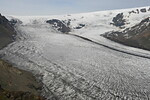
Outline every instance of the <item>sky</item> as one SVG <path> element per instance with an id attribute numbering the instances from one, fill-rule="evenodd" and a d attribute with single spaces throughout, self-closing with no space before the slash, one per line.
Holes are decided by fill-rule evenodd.
<path id="1" fill-rule="evenodd" d="M 106 10 L 121 9 L 128 8 L 141 7 L 146 6 L 150 6 L 150 0 L 0 0 L 0 13 L 4 14 L 5 15 L 54 15 L 67 14 L 78 13 L 89 12 Z"/>

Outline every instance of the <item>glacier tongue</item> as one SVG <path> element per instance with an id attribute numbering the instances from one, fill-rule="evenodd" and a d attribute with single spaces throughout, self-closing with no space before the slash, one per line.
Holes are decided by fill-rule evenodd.
<path id="1" fill-rule="evenodd" d="M 33 72 L 42 82 L 44 84 L 43 89 L 43 93 L 48 99 L 69 100 L 95 100 L 120 99 L 125 99 L 129 100 L 134 99 L 134 100 L 138 99 L 145 100 L 150 98 L 150 59 L 140 57 L 116 51 L 108 48 L 85 40 L 68 34 L 62 34 L 51 28 L 50 24 L 45 24 L 45 21 L 51 17 L 41 17 L 39 18 L 25 17 L 24 20 L 27 23 L 19 24 L 15 27 L 18 33 L 16 41 L 7 47 L 0 51 L 0 53 L 4 59 L 6 59 L 20 68 Z M 86 27 L 72 32 L 69 34 L 75 34 L 83 36 L 91 39 L 94 41 L 106 44 L 112 46 L 112 42 L 100 37 L 99 34 L 109 30 L 118 29 L 116 27 L 108 25 L 107 18 L 100 20 L 106 12 L 102 12 L 102 14 L 96 13 L 92 14 L 86 14 L 85 18 L 91 17 L 89 19 L 79 20 L 83 23 L 92 27 Z M 77 19 L 85 15 L 81 14 L 73 16 Z M 93 21 L 96 23 L 98 20 L 104 23 L 100 24 L 92 24 Z M 143 54 L 150 52 L 140 50 Z M 31 23 L 36 19 L 38 21 L 35 23 Z M 122 45 L 117 46 L 124 49 Z M 89 23 L 86 21 L 88 20 L 92 21 Z M 76 25 L 75 21 L 72 26 Z M 108 19 L 112 17 L 110 15 L 108 18 Z M 110 10 L 107 14 L 110 14 Z M 129 52 L 133 52 L 130 49 Z M 94 17 L 96 20 L 95 22 Z M 100 17 L 100 19 L 97 18 Z"/>

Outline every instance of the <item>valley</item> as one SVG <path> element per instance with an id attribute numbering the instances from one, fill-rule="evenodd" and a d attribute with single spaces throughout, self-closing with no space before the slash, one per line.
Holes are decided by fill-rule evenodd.
<path id="1" fill-rule="evenodd" d="M 48 100 L 149 100 L 150 98 L 150 56 L 150 52 L 145 50 L 140 49 L 119 44 L 101 36 L 103 34 L 106 32 L 116 30 L 123 30 L 123 29 L 139 23 L 143 19 L 149 16 L 150 12 L 144 13 L 137 15 L 136 14 L 130 17 L 127 17 L 130 24 L 124 23 L 122 27 L 115 26 L 111 24 L 112 20 L 119 12 L 123 12 L 128 14 L 130 10 L 126 9 L 127 10 L 109 11 L 105 11 L 92 13 L 80 14 L 69 15 L 55 16 L 26 16 L 24 17 L 20 16 L 6 17 L 10 20 L 12 19 L 17 20 L 15 24 L 15 28 L 17 32 L 16 40 L 5 48 L 0 51 L 2 58 L 9 61 L 13 64 L 20 69 L 22 69 L 33 73 L 43 84 L 42 93 Z M 150 7 L 146 7 L 147 10 Z M 140 20 L 138 19 L 143 18 Z"/>

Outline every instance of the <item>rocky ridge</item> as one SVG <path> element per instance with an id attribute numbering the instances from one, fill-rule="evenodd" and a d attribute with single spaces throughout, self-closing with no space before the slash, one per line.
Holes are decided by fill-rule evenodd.
<path id="1" fill-rule="evenodd" d="M 149 45 L 150 41 L 150 17 L 149 17 L 145 19 L 144 19 L 138 24 L 130 28 L 127 28 L 122 31 L 115 31 L 107 32 L 104 34 L 101 35 L 113 41 L 121 43 L 126 45 L 135 47 L 144 49 L 149 50 L 150 50 L 150 43 Z"/>

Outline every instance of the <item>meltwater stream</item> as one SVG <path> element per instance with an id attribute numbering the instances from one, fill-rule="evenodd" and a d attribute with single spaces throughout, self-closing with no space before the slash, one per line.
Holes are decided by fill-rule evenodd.
<path id="1" fill-rule="evenodd" d="M 31 25 L 21 25 L 17 26 L 18 35 L 16 41 L 5 48 L 1 52 L 3 58 L 8 60 L 20 68 L 33 72 L 37 77 L 40 76 L 42 81 L 44 85 L 43 89 L 43 93 L 47 98 L 49 100 L 114 100 L 119 99 L 126 100 L 150 100 L 150 59 L 148 59 L 131 55 L 112 50 L 107 48 L 87 41 L 80 38 L 69 35 L 57 33 L 46 25 L 41 25 L 33 24 Z"/>

